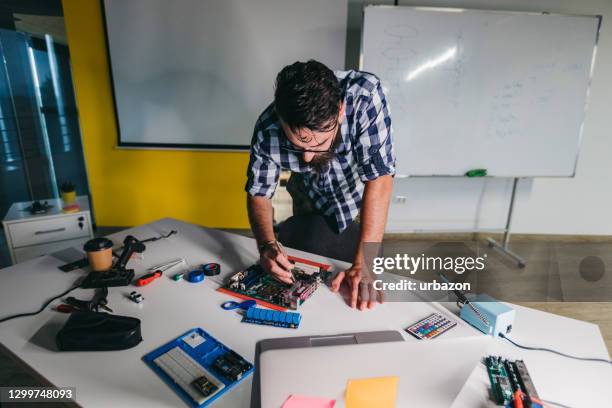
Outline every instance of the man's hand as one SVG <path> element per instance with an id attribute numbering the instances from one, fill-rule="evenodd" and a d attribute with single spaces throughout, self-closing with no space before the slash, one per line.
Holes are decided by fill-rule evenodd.
<path id="1" fill-rule="evenodd" d="M 263 245 L 260 255 L 260 263 L 264 270 L 272 275 L 275 279 L 288 284 L 293 284 L 293 277 L 291 270 L 293 266 L 289 261 L 280 244 L 276 241 L 272 241 Z"/>
<path id="2" fill-rule="evenodd" d="M 373 308 L 377 302 L 383 303 L 383 293 L 374 289 L 373 284 L 374 278 L 368 273 L 358 264 L 353 264 L 349 269 L 339 272 L 332 282 L 331 286 L 332 292 L 338 292 L 343 281 L 348 285 L 350 292 L 350 306 L 355 309 L 358 305 L 360 310 L 364 310 L 367 308 Z"/>

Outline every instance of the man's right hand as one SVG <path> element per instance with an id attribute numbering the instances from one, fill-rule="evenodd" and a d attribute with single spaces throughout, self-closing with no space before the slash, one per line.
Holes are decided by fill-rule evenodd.
<path id="1" fill-rule="evenodd" d="M 293 284 L 293 274 L 290 272 L 293 266 L 280 245 L 277 241 L 271 241 L 264 244 L 260 252 L 260 263 L 264 270 L 272 275 L 275 279 L 288 284 Z"/>

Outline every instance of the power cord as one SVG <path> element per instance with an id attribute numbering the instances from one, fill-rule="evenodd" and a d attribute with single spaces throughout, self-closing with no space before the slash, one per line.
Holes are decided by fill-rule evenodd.
<path id="1" fill-rule="evenodd" d="M 49 304 L 55 300 L 64 296 L 76 289 L 80 287 L 80 284 L 72 287 L 64 292 L 50 299 L 46 302 L 43 305 L 39 310 L 35 312 L 23 313 L 5 317 L 0 319 L 0 323 L 10 320 L 22 317 L 31 316 L 36 315 L 42 312 Z"/>
<path id="2" fill-rule="evenodd" d="M 540 400 L 544 403 L 555 406 L 562 408 L 571 408 L 573 407 L 559 403 L 553 401 L 545 400 Z"/>
<path id="3" fill-rule="evenodd" d="M 500 331 L 499 336 L 503 338 L 515 346 L 519 348 L 527 350 L 540 351 L 545 351 L 553 353 L 567 358 L 584 361 L 598 362 L 602 362 L 608 364 L 612 364 L 612 360 L 609 360 L 597 358 L 591 358 L 579 357 L 563 353 L 552 349 L 540 347 L 535 347 L 525 346 L 517 343 L 502 333 Z"/>

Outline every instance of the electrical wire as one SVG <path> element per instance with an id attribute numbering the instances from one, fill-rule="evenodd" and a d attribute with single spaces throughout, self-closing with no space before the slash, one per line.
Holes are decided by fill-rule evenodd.
<path id="1" fill-rule="evenodd" d="M 158 236 L 149 238 L 142 240 L 138 240 L 142 243 L 154 242 L 159 240 L 168 238 L 173 235 L 178 233 L 177 232 L 176 230 L 171 230 L 170 232 L 164 235 L 165 234 L 161 234 Z"/>
<path id="2" fill-rule="evenodd" d="M 0 323 L 10 320 L 22 317 L 31 316 L 36 315 L 42 312 L 49 304 L 55 300 L 64 296 L 76 289 L 80 287 L 80 284 L 72 287 L 64 292 L 50 299 L 46 302 L 43 305 L 40 309 L 34 312 L 25 313 L 17 314 L 5 317 L 0 319 Z"/>
<path id="3" fill-rule="evenodd" d="M 562 356 L 567 358 L 584 361 L 598 362 L 602 362 L 608 364 L 612 364 L 612 360 L 603 359 L 599 358 L 588 358 L 575 356 L 563 353 L 552 349 L 540 347 L 535 347 L 525 346 L 518 343 L 512 340 L 508 337 L 503 334 L 504 333 L 499 333 L 499 336 L 503 338 L 515 346 L 522 349 L 536 351 L 545 351 Z"/>
<path id="4" fill-rule="evenodd" d="M 553 401 L 545 400 L 541 400 L 542 402 L 547 404 L 556 406 L 562 408 L 573 408 L 569 406 L 559 403 Z"/>

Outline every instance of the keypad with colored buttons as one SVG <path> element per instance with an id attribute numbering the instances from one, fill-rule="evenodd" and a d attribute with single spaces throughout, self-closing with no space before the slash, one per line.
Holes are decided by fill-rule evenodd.
<path id="1" fill-rule="evenodd" d="M 437 313 L 434 313 L 419 321 L 405 329 L 409 333 L 419 339 L 431 339 L 440 335 L 455 326 L 456 326 L 457 322 L 448 319 L 442 315 Z"/>

